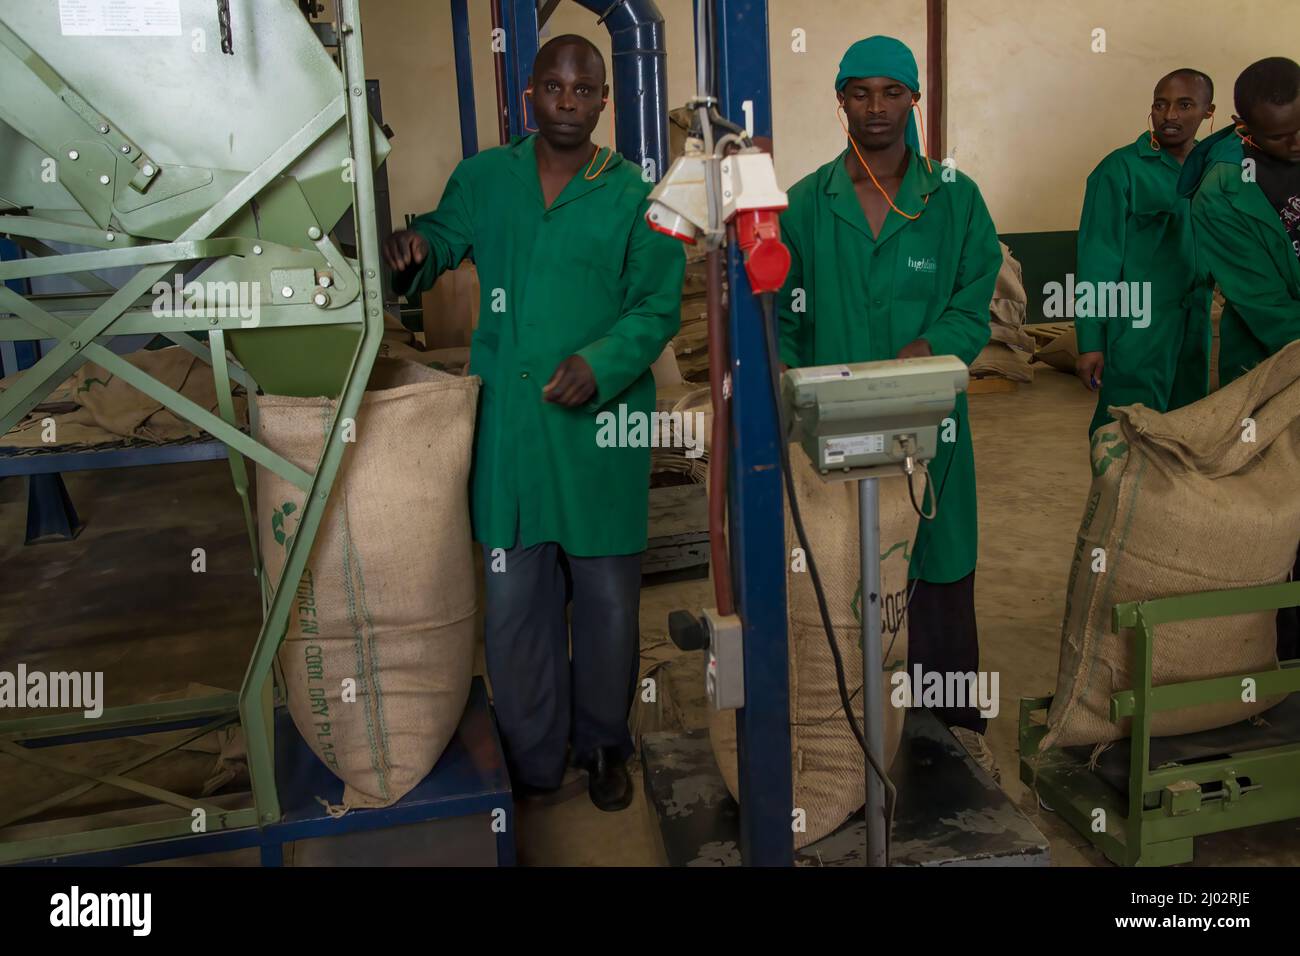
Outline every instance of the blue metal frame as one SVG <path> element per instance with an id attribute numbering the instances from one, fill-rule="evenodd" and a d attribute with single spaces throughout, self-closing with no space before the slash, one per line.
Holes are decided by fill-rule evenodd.
<path id="1" fill-rule="evenodd" d="M 491 711 L 482 677 L 474 679 L 460 725 L 434 770 L 410 793 L 392 807 L 354 811 L 335 819 L 315 800 L 318 795 L 331 802 L 340 802 L 343 785 L 308 748 L 283 707 L 276 710 L 277 781 L 285 801 L 283 821 L 263 827 L 245 827 L 44 860 L 27 861 L 17 865 L 121 866 L 260 847 L 263 866 L 282 865 L 284 843 L 472 815 L 504 811 L 505 829 L 495 835 L 498 867 L 516 864 L 515 831 L 516 815 L 498 732 Z M 92 739 L 149 734 L 203 724 L 207 718 L 138 727 L 125 727 L 92 734 L 76 734 L 21 742 L 27 747 L 49 747 Z"/>
<path id="2" fill-rule="evenodd" d="M 506 32 L 506 49 L 507 108 L 510 136 L 528 136 L 528 127 L 535 127 L 530 108 L 525 106 L 524 93 L 528 86 L 534 60 L 538 51 L 538 20 L 535 0 L 501 0 L 503 28 Z"/>
<path id="3" fill-rule="evenodd" d="M 478 137 L 474 90 L 473 71 L 468 8 L 468 0 L 450 0 L 454 55 L 457 80 L 458 107 L 463 158 L 468 158 L 478 153 Z"/>
<path id="4" fill-rule="evenodd" d="M 153 444 L 141 443 L 137 445 L 71 452 L 54 451 L 24 454 L 11 454 L 0 448 L 0 477 L 28 475 L 32 476 L 59 472 L 147 466 L 198 461 L 222 460 L 228 457 L 227 445 L 219 441 L 208 439 L 175 443 Z"/>
<path id="5" fill-rule="evenodd" d="M 728 256 L 733 435 L 730 474 L 729 528 L 738 610 L 742 620 L 746 706 L 737 712 L 742 858 L 747 865 L 784 866 L 793 865 L 792 797 L 785 576 L 786 563 L 778 418 L 772 392 L 761 310 L 748 282 L 740 252 L 733 243 Z M 737 122 L 743 122 L 745 102 L 752 104 L 755 137 L 772 137 L 772 125 L 767 0 L 715 0 L 716 20 L 715 54 L 722 113 Z"/>

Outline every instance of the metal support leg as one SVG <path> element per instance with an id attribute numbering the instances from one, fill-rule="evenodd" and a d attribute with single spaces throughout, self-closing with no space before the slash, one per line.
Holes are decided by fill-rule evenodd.
<path id="1" fill-rule="evenodd" d="M 28 497 L 26 543 L 30 545 L 47 538 L 70 540 L 75 538 L 84 527 L 80 520 L 59 473 L 30 475 L 28 479 Z"/>
<path id="2" fill-rule="evenodd" d="M 880 604 L 881 582 L 878 478 L 859 480 L 860 565 L 862 586 L 864 736 L 872 759 L 866 762 L 866 796 L 867 866 L 886 866 L 886 848 L 885 787 L 872 764 L 883 767 L 884 757 L 882 716 L 883 710 L 883 691 L 881 665 L 882 645 Z"/>

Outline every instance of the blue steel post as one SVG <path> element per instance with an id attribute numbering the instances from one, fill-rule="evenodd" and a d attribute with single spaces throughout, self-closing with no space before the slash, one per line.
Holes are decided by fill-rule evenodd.
<path id="1" fill-rule="evenodd" d="M 474 91 L 468 0 L 450 0 L 450 6 L 457 85 L 458 105 L 463 158 L 469 158 L 478 152 L 478 138 Z"/>
<path id="2" fill-rule="evenodd" d="M 738 610 L 743 622 L 745 705 L 737 714 L 742 858 L 747 865 L 786 866 L 793 864 L 792 798 L 785 576 L 786 562 L 777 410 L 772 396 L 762 313 L 748 283 L 739 251 L 732 245 L 728 259 L 733 434 L 729 518 Z M 721 113 L 743 125 L 751 105 L 754 137 L 772 137 L 767 0 L 716 0 L 716 53 Z"/>
<path id="3" fill-rule="evenodd" d="M 531 116 L 531 109 L 525 106 L 524 92 L 527 88 L 538 46 L 538 24 L 536 0 L 502 0 L 503 25 L 506 32 L 506 52 L 507 105 L 509 120 L 509 132 L 512 137 L 527 135 L 527 127 L 535 126 Z"/>

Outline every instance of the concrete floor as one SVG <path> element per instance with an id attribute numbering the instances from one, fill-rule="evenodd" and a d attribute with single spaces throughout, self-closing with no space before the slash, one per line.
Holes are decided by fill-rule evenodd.
<path id="1" fill-rule="evenodd" d="M 26 493 L 23 481 L 0 481 L 0 670 L 25 662 L 31 668 L 105 670 L 110 704 L 184 693 L 191 682 L 234 689 L 241 679 L 260 616 L 238 504 L 225 462 L 67 475 L 68 489 L 88 527 L 75 542 L 22 547 Z M 1016 775 L 1017 700 L 1053 690 L 1066 575 L 1089 480 L 1085 432 L 1093 400 L 1072 378 L 1039 366 L 1036 381 L 1013 393 L 973 395 L 971 405 L 981 507 L 980 563 L 976 589 L 984 669 L 1000 672 L 1000 712 L 987 736 L 1003 772 L 1003 786 L 1049 837 L 1057 865 L 1105 865 L 1105 860 L 1051 814 L 1042 813 Z M 557 806 L 521 806 L 518 818 L 519 862 L 531 865 L 654 865 L 660 862 L 651 819 L 639 786 L 635 803 L 625 813 L 601 814 L 582 794 Z M 654 705 L 638 703 L 633 718 L 637 731 L 702 728 L 706 721 L 700 658 L 678 652 L 667 639 L 667 615 L 676 608 L 698 609 L 710 600 L 707 582 L 697 580 L 647 587 L 641 598 L 643 674 L 653 674 L 660 695 Z M 1300 823 L 1291 822 L 1198 841 L 1197 864 L 1300 865 Z M 0 754 L 0 813 L 67 787 L 66 780 L 53 772 L 22 770 Z M 212 756 L 187 752 L 141 776 L 156 785 L 196 789 L 212 768 Z M 123 741 L 88 752 L 81 765 L 105 768 L 140 744 Z M 80 812 L 117 810 L 128 804 L 101 787 L 74 803 Z M 200 575 L 189 570 L 193 547 L 206 549 L 208 570 Z M 221 863 L 256 862 L 245 854 L 221 856 Z"/>

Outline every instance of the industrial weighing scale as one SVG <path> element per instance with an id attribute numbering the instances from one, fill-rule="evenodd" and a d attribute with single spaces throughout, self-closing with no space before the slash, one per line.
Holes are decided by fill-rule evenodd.
<path id="1" fill-rule="evenodd" d="M 1022 699 L 1020 709 L 1020 778 L 1037 793 L 1042 806 L 1055 812 L 1115 864 L 1157 866 L 1193 862 L 1196 836 L 1300 817 L 1300 695 L 1300 661 L 1284 661 L 1277 670 L 1152 687 L 1154 629 L 1164 623 L 1271 610 L 1300 605 L 1300 581 L 1261 587 L 1203 593 L 1116 605 L 1111 627 L 1131 633 L 1133 688 L 1111 695 L 1110 719 L 1130 719 L 1131 733 L 1091 761 L 1092 747 L 1053 748 L 1037 753 L 1047 730 L 1043 718 L 1053 697 Z M 1286 693 L 1293 695 L 1261 715 L 1263 721 L 1244 721 L 1224 728 L 1170 737 L 1151 736 L 1153 715 L 1161 711 L 1241 699 L 1242 681 L 1253 678 L 1259 700 Z"/>
<path id="2" fill-rule="evenodd" d="M 937 454 L 941 427 L 968 381 L 967 368 L 953 356 L 921 358 L 791 369 L 782 378 L 782 393 L 791 441 L 797 441 L 823 480 L 858 482 L 863 637 L 864 739 L 867 752 L 864 809 L 834 833 L 796 853 L 796 865 L 885 865 L 887 845 L 889 865 L 1048 865 L 1048 842 L 930 711 L 916 708 L 906 712 L 902 740 L 888 773 L 897 795 L 892 832 L 887 832 L 884 784 L 871 768 L 883 759 L 882 714 L 879 506 L 878 479 L 919 470 Z M 740 806 L 728 793 L 704 730 L 683 735 L 647 734 L 642 742 L 648 803 L 655 811 L 665 860 L 674 865 L 729 865 L 742 863 Z M 707 611 L 701 626 L 676 611 L 669 627 L 680 648 L 707 648 L 706 691 L 714 709 L 771 705 L 747 687 L 739 629 L 722 627 Z"/>
<path id="3" fill-rule="evenodd" d="M 907 713 L 902 739 L 889 774 L 899 794 L 891 839 L 890 866 L 1047 866 L 1050 862 L 1048 841 L 930 711 L 918 709 Z M 656 816 L 660 848 L 667 863 L 676 866 L 741 866 L 739 806 L 729 793 L 715 762 L 707 731 L 694 731 L 684 734 L 646 734 L 642 740 L 646 797 Z M 867 858 L 867 830 L 861 811 L 833 833 L 795 852 L 798 866 L 862 866 Z"/>

